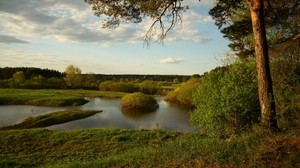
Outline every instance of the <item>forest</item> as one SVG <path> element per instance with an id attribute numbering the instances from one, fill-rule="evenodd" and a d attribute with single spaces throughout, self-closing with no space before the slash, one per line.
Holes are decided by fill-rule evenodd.
<path id="1" fill-rule="evenodd" d="M 56 70 L 28 67 L 8 67 L 0 68 L 0 88 L 12 88 L 35 89 L 83 89 L 98 90 L 101 82 L 103 87 L 106 81 L 110 81 L 114 83 L 123 83 L 127 82 L 136 83 L 141 83 L 145 80 L 144 84 L 148 82 L 148 83 L 153 85 L 152 88 L 156 85 L 165 86 L 169 86 L 173 84 L 178 84 L 186 81 L 191 77 L 187 75 L 146 75 L 124 74 L 95 74 L 91 73 L 87 74 L 82 74 L 80 68 L 72 65 L 68 65 L 65 72 L 60 72 Z M 108 89 L 113 90 L 118 91 L 115 89 Z M 192 76 L 198 76 L 197 74 Z"/>

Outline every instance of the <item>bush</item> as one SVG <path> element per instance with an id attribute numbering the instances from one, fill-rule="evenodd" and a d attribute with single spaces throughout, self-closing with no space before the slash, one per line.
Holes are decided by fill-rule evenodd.
<path id="1" fill-rule="evenodd" d="M 194 107 L 196 105 L 193 103 L 192 96 L 193 94 L 200 84 L 200 78 L 198 77 L 194 77 L 192 78 L 186 82 L 182 83 L 180 87 L 176 88 L 175 90 L 170 92 L 166 95 L 165 100 L 172 103 L 177 103 L 186 106 L 190 107 Z"/>
<path id="2" fill-rule="evenodd" d="M 108 81 L 104 81 L 106 82 L 102 82 L 99 86 L 99 89 L 102 91 L 107 91 L 124 92 L 131 93 L 136 91 L 137 90 L 134 84 L 130 83 L 120 82 Z"/>
<path id="3" fill-rule="evenodd" d="M 157 102 L 152 96 L 146 95 L 140 92 L 136 93 L 134 93 L 126 95 L 121 99 L 121 104 L 120 104 L 122 109 L 132 109 L 149 110 L 155 110 L 158 108 L 158 104 Z"/>
<path id="4" fill-rule="evenodd" d="M 159 89 L 158 85 L 157 87 L 158 83 L 157 82 L 148 80 L 146 80 L 142 82 L 137 86 L 139 87 L 139 91 L 146 94 L 154 94 L 158 93 Z"/>
<path id="5" fill-rule="evenodd" d="M 248 63 L 236 63 L 226 69 L 225 68 L 216 70 L 206 74 L 202 79 L 201 84 L 194 95 L 194 102 L 196 105 L 196 109 L 191 114 L 191 122 L 197 127 L 204 130 L 208 133 L 214 136 L 227 137 L 233 134 L 239 133 L 248 129 L 255 123 L 257 123 L 260 115 L 256 76 L 255 65 L 252 61 Z"/>

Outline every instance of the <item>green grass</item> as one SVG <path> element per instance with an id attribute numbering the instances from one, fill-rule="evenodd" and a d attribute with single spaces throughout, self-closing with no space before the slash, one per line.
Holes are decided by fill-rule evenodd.
<path id="1" fill-rule="evenodd" d="M 102 129 L 90 129 L 67 131 L 54 131 L 39 129 L 32 129 L 28 130 L 18 130 L 0 131 L 0 168 L 13 167 L 120 167 L 247 167 L 300 167 L 300 131 L 296 130 L 283 133 L 270 133 L 266 131 L 259 130 L 226 140 L 214 138 L 204 137 L 197 134 L 168 132 L 159 130 L 150 130 L 152 131 L 138 130 Z"/>
<path id="2" fill-rule="evenodd" d="M 32 116 L 29 117 L 25 119 L 21 123 L 14 125 L 1 128 L 0 129 L 0 130 L 17 129 L 36 128 L 40 128 L 49 126 L 57 124 L 65 123 L 71 121 L 80 119 L 88 117 L 100 112 L 102 111 L 90 110 L 84 110 L 72 109 L 74 110 L 70 110 L 60 111 L 54 112 L 41 115 L 32 117 Z"/>
<path id="3" fill-rule="evenodd" d="M 127 94 L 126 93 L 114 92 L 110 92 L 83 90 L 51 90 L 43 89 L 39 90 L 21 89 L 0 89 L 0 105 L 24 105 L 47 106 L 52 106 L 56 107 L 61 106 L 75 106 L 82 105 L 88 102 L 84 97 L 101 97 L 112 98 L 121 97 Z"/>

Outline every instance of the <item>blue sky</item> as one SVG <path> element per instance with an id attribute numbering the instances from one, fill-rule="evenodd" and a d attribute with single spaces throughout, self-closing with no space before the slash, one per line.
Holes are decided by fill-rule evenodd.
<path id="1" fill-rule="evenodd" d="M 0 0 L 0 67 L 34 67 L 54 69 L 63 72 L 68 65 L 74 65 L 80 68 L 83 73 L 122 74 L 173 74 L 186 75 L 201 74 L 214 68 L 219 65 L 218 60 L 222 54 L 228 50 L 227 43 L 229 42 L 224 39 L 207 12 L 213 5 L 213 1 L 207 0 L 202 0 L 199 4 L 199 0 L 185 0 L 184 4 L 190 4 L 190 9 L 184 14 L 183 23 L 170 32 L 164 41 L 164 45 L 151 42 L 150 47 L 144 47 L 142 38 L 150 26 L 152 21 L 148 19 L 139 24 L 124 24 L 115 29 L 105 29 L 101 28 L 102 18 L 95 17 L 92 12 L 91 7 L 82 0 Z"/>

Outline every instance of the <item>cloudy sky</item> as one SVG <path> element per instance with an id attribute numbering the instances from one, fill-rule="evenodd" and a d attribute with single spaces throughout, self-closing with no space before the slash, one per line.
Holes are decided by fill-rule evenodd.
<path id="1" fill-rule="evenodd" d="M 217 60 L 224 52 L 228 50 L 226 41 L 217 29 L 207 11 L 211 8 L 213 4 L 211 0 L 202 0 L 199 4 L 199 0 L 185 0 L 185 3 L 190 4 L 190 9 L 184 14 L 183 23 L 170 32 L 165 40 L 163 45 L 155 43 L 151 43 L 149 47 L 145 47 L 142 39 L 152 22 L 148 19 L 139 24 L 124 24 L 115 29 L 102 29 L 101 24 L 103 19 L 93 15 L 91 7 L 82 0 L 0 0 L 0 67 L 36 67 L 54 69 L 63 72 L 68 65 L 74 65 L 80 68 L 83 73 L 122 74 L 177 74 L 184 75 L 201 74 L 214 68 L 219 65 Z"/>

